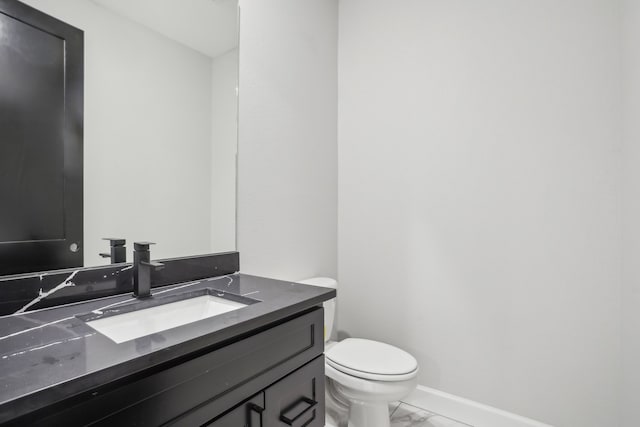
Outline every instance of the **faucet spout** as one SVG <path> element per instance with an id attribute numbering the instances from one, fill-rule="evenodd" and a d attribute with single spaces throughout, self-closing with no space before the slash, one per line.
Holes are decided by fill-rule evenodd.
<path id="1" fill-rule="evenodd" d="M 151 242 L 135 242 L 134 245 L 133 281 L 133 292 L 135 297 L 140 298 L 146 298 L 151 296 L 151 275 L 152 271 L 164 268 L 164 264 L 150 260 L 150 245 L 155 244 Z"/>

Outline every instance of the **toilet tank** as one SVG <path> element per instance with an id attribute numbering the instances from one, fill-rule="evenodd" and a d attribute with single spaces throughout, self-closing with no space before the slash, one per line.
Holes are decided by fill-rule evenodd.
<path id="1" fill-rule="evenodd" d="M 324 339 L 326 343 L 331 338 L 333 332 L 336 308 L 336 299 L 334 298 L 323 303 L 324 311 Z M 337 281 L 331 278 L 321 277 L 315 277 L 302 280 L 296 282 L 299 283 L 315 286 L 337 289 Z"/>

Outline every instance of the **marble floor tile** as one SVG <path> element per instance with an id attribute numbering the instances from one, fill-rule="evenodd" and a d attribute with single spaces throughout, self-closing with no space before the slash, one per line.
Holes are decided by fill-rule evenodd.
<path id="1" fill-rule="evenodd" d="M 400 405 L 402 403 L 398 401 L 394 402 L 390 402 L 389 405 L 389 415 L 392 416 L 393 414 Z"/>
<path id="2" fill-rule="evenodd" d="M 424 410 L 403 403 L 392 413 L 391 420 L 391 427 L 471 427 L 466 424 L 458 422 L 442 416 L 434 414 Z"/>

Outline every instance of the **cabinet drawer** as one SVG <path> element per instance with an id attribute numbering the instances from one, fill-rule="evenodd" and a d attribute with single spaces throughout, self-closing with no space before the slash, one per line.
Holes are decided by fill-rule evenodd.
<path id="1" fill-rule="evenodd" d="M 318 308 L 286 322 L 183 363 L 116 388 L 105 390 L 108 386 L 87 394 L 81 401 L 54 414 L 39 414 L 27 420 L 20 420 L 18 425 L 47 426 L 91 425 L 102 426 L 157 426 L 169 423 L 173 425 L 186 426 L 203 425 L 243 400 L 257 393 L 302 365 L 322 354 L 324 345 L 323 338 L 323 309 Z"/>
<path id="2" fill-rule="evenodd" d="M 309 363 L 271 386 L 265 390 L 265 405 L 264 418 L 266 427 L 323 427 L 325 422 L 325 416 L 324 412 L 325 402 L 324 356 L 320 356 Z"/>
<path id="3" fill-rule="evenodd" d="M 248 401 L 244 402 L 224 415 L 211 422 L 206 424 L 206 427 L 263 427 L 264 393 L 261 392 Z"/>

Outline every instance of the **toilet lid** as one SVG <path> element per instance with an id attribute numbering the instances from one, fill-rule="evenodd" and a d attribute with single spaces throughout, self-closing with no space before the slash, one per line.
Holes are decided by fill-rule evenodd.
<path id="1" fill-rule="evenodd" d="M 383 381 L 400 381 L 412 378 L 416 375 L 418 367 L 416 359 L 408 353 L 394 346 L 376 341 L 354 338 L 348 338 L 336 344 L 325 353 L 327 363 L 339 371 L 361 378 Z"/>

